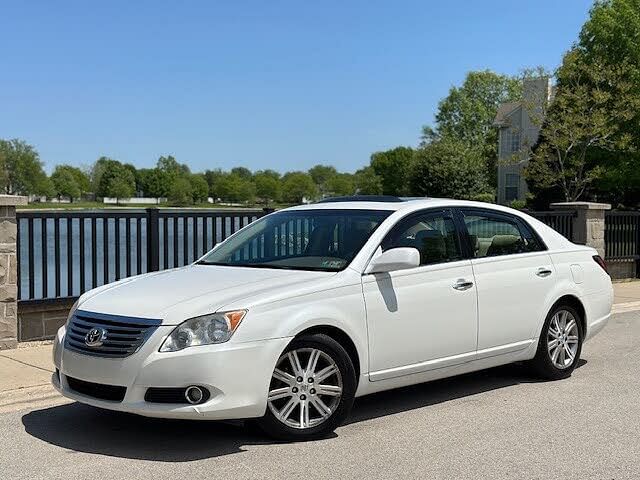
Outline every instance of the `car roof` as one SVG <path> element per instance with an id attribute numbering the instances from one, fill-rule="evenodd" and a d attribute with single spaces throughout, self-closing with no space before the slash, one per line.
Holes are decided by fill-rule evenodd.
<path id="1" fill-rule="evenodd" d="M 411 197 L 394 197 L 394 200 L 387 200 L 383 198 L 372 200 L 361 200 L 358 198 L 350 201 L 345 197 L 340 197 L 334 201 L 331 199 L 326 199 L 320 202 L 289 207 L 280 211 L 303 210 L 336 209 L 373 210 L 396 211 L 418 210 L 426 208 L 449 207 L 467 207 L 486 208 L 497 210 L 507 211 L 513 213 L 517 212 L 512 209 L 498 205 L 480 202 L 441 198 Z"/>

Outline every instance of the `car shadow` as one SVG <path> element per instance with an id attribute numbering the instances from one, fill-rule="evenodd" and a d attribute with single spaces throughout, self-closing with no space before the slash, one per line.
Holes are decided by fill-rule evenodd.
<path id="1" fill-rule="evenodd" d="M 218 422 L 157 419 L 99 409 L 78 403 L 73 403 L 31 411 L 22 417 L 24 428 L 29 435 L 51 444 L 73 451 L 140 460 L 171 462 L 185 462 L 244 452 L 247 446 L 277 443 L 266 437 L 256 429 L 244 426 L 242 422 Z M 472 395 L 520 384 L 540 381 L 528 375 L 526 369 L 514 364 L 371 395 L 357 399 L 347 425 L 441 403 Z M 587 363 L 581 358 L 578 368 Z"/>

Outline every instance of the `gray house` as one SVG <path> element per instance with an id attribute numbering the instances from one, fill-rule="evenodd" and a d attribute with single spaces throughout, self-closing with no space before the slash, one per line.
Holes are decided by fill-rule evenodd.
<path id="1" fill-rule="evenodd" d="M 524 176 L 524 169 L 528 162 L 530 149 L 537 141 L 548 102 L 551 100 L 553 91 L 548 77 L 524 78 L 523 85 L 523 97 L 521 101 L 502 104 L 499 108 L 493 125 L 498 128 L 498 140 L 497 199 L 499 204 L 508 204 L 514 200 L 524 200 L 528 192 L 527 186 Z"/>

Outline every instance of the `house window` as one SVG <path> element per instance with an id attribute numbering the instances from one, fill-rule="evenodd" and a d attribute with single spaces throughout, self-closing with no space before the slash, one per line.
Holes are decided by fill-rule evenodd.
<path id="1" fill-rule="evenodd" d="M 510 153 L 516 153 L 520 151 L 521 147 L 521 140 L 520 131 L 518 130 L 511 130 L 510 135 Z"/>
<path id="2" fill-rule="evenodd" d="M 515 200 L 519 198 L 519 191 L 520 175 L 516 174 L 506 174 L 505 183 L 505 200 L 508 202 Z"/>
<path id="3" fill-rule="evenodd" d="M 517 153 L 521 150 L 521 135 L 519 129 L 509 128 L 504 131 L 503 142 L 503 152 L 507 155 L 511 155 Z"/>

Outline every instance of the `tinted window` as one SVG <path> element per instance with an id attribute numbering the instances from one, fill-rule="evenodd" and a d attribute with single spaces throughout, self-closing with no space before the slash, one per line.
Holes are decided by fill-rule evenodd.
<path id="1" fill-rule="evenodd" d="M 528 228 L 515 218 L 508 215 L 495 215 L 488 213 L 474 213 L 466 212 L 464 217 L 474 257 L 478 258 L 483 257 L 505 255 L 538 251 L 543 249 L 539 242 Z"/>
<path id="2" fill-rule="evenodd" d="M 257 220 L 210 252 L 199 263 L 204 264 L 289 269 L 334 271 L 341 270 L 347 266 L 363 246 L 372 233 L 391 212 L 384 211 L 337 209 L 317 209 L 279 212 Z"/>
<path id="3" fill-rule="evenodd" d="M 447 214 L 423 213 L 425 214 L 413 215 L 406 219 L 400 221 L 392 230 L 382 244 L 383 250 L 398 247 L 413 247 L 419 250 L 421 259 L 421 265 L 425 265 L 459 260 L 462 258 L 459 240 L 452 217 Z"/>

